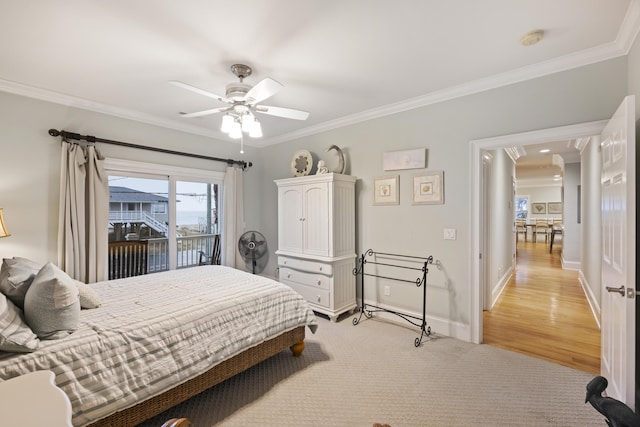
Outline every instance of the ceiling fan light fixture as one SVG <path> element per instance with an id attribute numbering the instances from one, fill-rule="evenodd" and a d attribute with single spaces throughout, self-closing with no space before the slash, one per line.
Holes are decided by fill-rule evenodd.
<path id="1" fill-rule="evenodd" d="M 252 129 L 254 125 L 255 121 L 251 115 L 247 113 L 243 115 L 242 116 L 241 122 L 242 126 L 242 131 L 246 133 L 249 133 Z"/>
<path id="2" fill-rule="evenodd" d="M 256 119 L 254 119 L 254 123 L 248 135 L 252 138 L 259 138 L 263 136 L 263 135 L 260 122 Z"/>
<path id="3" fill-rule="evenodd" d="M 221 130 L 223 132 L 229 134 L 233 129 L 234 122 L 234 118 L 230 115 L 229 114 L 225 114 L 222 119 Z"/>
<path id="4" fill-rule="evenodd" d="M 239 121 L 234 121 L 234 123 L 230 132 L 229 133 L 229 137 L 233 139 L 240 139 L 242 136 L 242 129 L 241 125 Z"/>
<path id="5" fill-rule="evenodd" d="M 255 115 L 257 113 L 297 120 L 306 120 L 310 114 L 305 111 L 288 108 L 260 105 L 262 101 L 274 95 L 284 86 L 280 83 L 269 77 L 264 78 L 254 85 L 250 85 L 243 82 L 245 78 L 249 77 L 252 73 L 251 67 L 243 64 L 233 64 L 230 71 L 239 78 L 239 82 L 233 82 L 226 85 L 225 97 L 179 81 L 171 80 L 171 84 L 227 104 L 228 106 L 189 113 L 180 113 L 184 118 L 200 117 L 217 113 L 224 113 L 220 129 L 232 139 L 241 139 L 241 148 L 243 141 L 244 133 L 253 138 L 259 138 L 263 136 L 261 125 Z"/>

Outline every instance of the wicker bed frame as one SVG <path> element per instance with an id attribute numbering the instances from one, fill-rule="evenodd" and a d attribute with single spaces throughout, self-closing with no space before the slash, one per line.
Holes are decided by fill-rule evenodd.
<path id="1" fill-rule="evenodd" d="M 294 356 L 300 356 L 304 348 L 305 327 L 301 326 L 278 336 L 222 362 L 208 371 L 169 390 L 159 395 L 139 403 L 132 407 L 117 412 L 107 417 L 90 424 L 90 427 L 130 427 L 138 424 L 162 412 L 251 367 L 271 357 L 288 348 L 292 351 Z"/>

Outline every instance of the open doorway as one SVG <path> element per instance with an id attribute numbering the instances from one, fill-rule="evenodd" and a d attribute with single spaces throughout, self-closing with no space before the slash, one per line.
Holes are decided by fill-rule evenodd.
<path id="1" fill-rule="evenodd" d="M 480 198 L 483 194 L 484 179 L 483 160 L 483 153 L 492 150 L 546 143 L 564 140 L 575 140 L 600 134 L 606 122 L 599 121 L 562 127 L 471 141 L 471 153 L 471 212 L 478 212 L 483 205 Z M 471 216 L 471 275 L 470 279 L 472 284 L 471 307 L 472 318 L 471 323 L 471 341 L 478 343 L 482 342 L 483 332 L 483 321 L 482 316 L 487 283 L 485 281 L 483 252 L 487 239 L 495 237 L 496 230 L 492 230 L 491 236 L 486 235 L 481 219 Z M 503 232 L 513 232 L 510 226 L 508 230 Z M 511 181 L 504 184 L 511 185 Z"/>

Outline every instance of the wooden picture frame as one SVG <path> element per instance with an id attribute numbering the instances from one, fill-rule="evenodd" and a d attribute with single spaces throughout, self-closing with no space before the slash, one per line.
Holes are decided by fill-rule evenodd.
<path id="1" fill-rule="evenodd" d="M 399 205 L 399 175 L 395 175 L 393 176 L 383 176 L 374 178 L 374 190 L 373 205 Z"/>
<path id="2" fill-rule="evenodd" d="M 547 204 L 545 203 L 531 203 L 531 213 L 534 214 L 546 214 L 547 212 Z"/>
<path id="3" fill-rule="evenodd" d="M 548 208 L 548 213 L 551 214 L 562 214 L 563 212 L 563 203 L 561 202 L 550 202 L 547 204 Z"/>
<path id="4" fill-rule="evenodd" d="M 434 204 L 444 204 L 444 190 L 443 171 L 434 171 L 414 176 L 413 181 L 413 205 Z"/>

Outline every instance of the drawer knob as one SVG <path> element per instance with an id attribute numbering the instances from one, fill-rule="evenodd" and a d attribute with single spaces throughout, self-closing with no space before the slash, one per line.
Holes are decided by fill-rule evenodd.
<path id="1" fill-rule="evenodd" d="M 290 278 L 291 277 L 291 273 L 287 273 L 287 278 Z"/>
<path id="2" fill-rule="evenodd" d="M 321 302 L 321 298 L 318 294 L 317 298 L 317 302 L 320 303 Z"/>
<path id="3" fill-rule="evenodd" d="M 318 279 L 317 282 L 318 285 L 320 286 L 322 284 L 320 279 Z"/>
<path id="4" fill-rule="evenodd" d="M 284 264 L 286 265 L 287 264 L 287 260 L 284 260 L 283 263 Z"/>
<path id="5" fill-rule="evenodd" d="M 323 269 L 323 268 L 321 265 L 319 268 L 319 271 L 322 271 Z"/>

